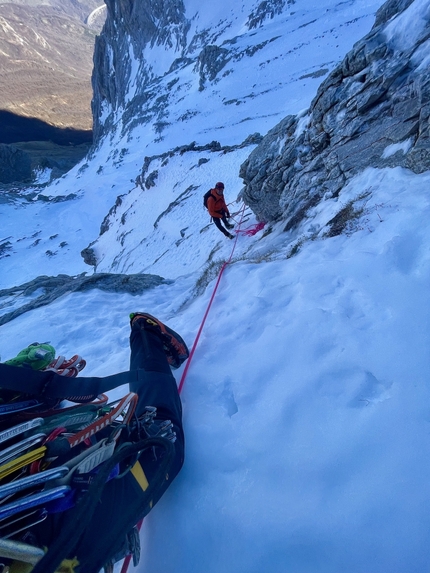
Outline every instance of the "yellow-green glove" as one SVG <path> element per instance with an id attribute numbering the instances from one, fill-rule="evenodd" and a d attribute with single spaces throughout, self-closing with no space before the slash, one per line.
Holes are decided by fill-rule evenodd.
<path id="1" fill-rule="evenodd" d="M 5 361 L 5 364 L 20 367 L 29 367 L 35 370 L 41 370 L 48 366 L 55 357 L 55 349 L 50 345 L 46 343 L 33 343 L 26 348 L 19 352 L 15 358 Z"/>

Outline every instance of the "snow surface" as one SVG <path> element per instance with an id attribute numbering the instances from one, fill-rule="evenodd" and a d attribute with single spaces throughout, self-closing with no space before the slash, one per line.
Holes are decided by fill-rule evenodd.
<path id="1" fill-rule="evenodd" d="M 385 33 L 388 41 L 398 49 L 404 51 L 410 49 L 414 45 L 425 30 L 426 24 L 430 18 L 430 6 L 427 0 L 415 0 L 413 4 L 400 14 L 392 18 L 385 29 Z"/>
<path id="2" fill-rule="evenodd" d="M 399 151 L 405 154 L 410 150 L 413 144 L 412 138 L 410 138 L 398 143 L 389 145 L 385 148 L 381 156 L 385 159 L 392 156 Z"/>
<path id="3" fill-rule="evenodd" d="M 186 379 L 182 394 L 187 449 L 185 467 L 161 501 L 143 523 L 140 573 L 390 573 L 424 573 L 430 569 L 429 529 L 430 391 L 429 384 L 430 172 L 417 175 L 403 169 L 369 169 L 351 181 L 338 198 L 319 203 L 295 232 L 284 233 L 281 226 L 266 227 L 251 238 L 239 234 L 236 242 L 225 239 L 210 222 L 201 205 L 203 192 L 218 179 L 226 181 L 226 197 L 234 211 L 242 204 L 234 202 L 240 190 L 239 166 L 253 147 L 227 153 L 196 152 L 173 155 L 164 166 L 155 158 L 149 171 L 160 169 L 155 187 L 143 190 L 132 183 L 143 165 L 142 147 L 135 138 L 121 159 L 121 141 L 106 139 L 91 159 L 40 193 L 59 202 L 45 202 L 28 191 L 28 201 L 10 197 L 0 204 L 2 242 L 10 241 L 9 255 L 0 260 L 1 289 L 17 285 L 40 275 L 91 273 L 79 252 L 97 237 L 100 225 L 119 194 L 123 201 L 110 216 L 111 227 L 94 246 L 101 258 L 100 271 L 157 273 L 173 281 L 136 296 L 94 291 L 65 295 L 47 306 L 26 313 L 1 327 L 1 359 L 10 358 L 32 341 L 50 341 L 61 355 L 81 354 L 87 361 L 86 374 L 104 376 L 128 368 L 128 313 L 137 310 L 149 311 L 172 326 L 192 345 L 212 294 L 219 268 L 230 256 Z M 342 235 L 326 238 L 330 219 L 353 202 L 356 208 Z M 5 313 L 37 296 L 0 295 L 0 307 Z M 245 209 L 242 229 L 250 227 L 257 220 Z M 195 139 L 191 123 L 181 143 Z M 307 51 L 301 65 L 310 67 L 312 59 Z M 127 388 L 119 388 L 112 396 L 122 395 Z M 72 192 L 77 198 L 59 201 Z M 380 3 L 367 4 L 374 12 Z M 179 383 L 183 369 L 174 373 Z M 184 200 L 172 206 L 181 193 Z"/>

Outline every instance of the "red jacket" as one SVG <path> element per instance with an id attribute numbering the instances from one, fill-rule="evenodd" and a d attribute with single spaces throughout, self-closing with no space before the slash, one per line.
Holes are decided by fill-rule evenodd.
<path id="1" fill-rule="evenodd" d="M 207 206 L 210 216 L 217 218 L 222 218 L 225 214 L 227 217 L 231 217 L 229 211 L 224 199 L 223 195 L 218 195 L 215 189 L 211 189 L 211 195 L 207 201 Z"/>

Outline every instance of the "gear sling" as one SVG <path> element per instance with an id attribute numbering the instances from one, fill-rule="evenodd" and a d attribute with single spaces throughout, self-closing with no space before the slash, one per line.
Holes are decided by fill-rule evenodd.
<path id="1" fill-rule="evenodd" d="M 78 563 L 71 571 L 78 573 L 98 573 L 102 567 L 124 557 L 124 548 L 136 523 L 152 509 L 182 467 L 184 455 L 184 439 L 182 427 L 182 410 L 176 383 L 166 359 L 161 340 L 153 332 L 133 327 L 130 336 L 131 355 L 130 371 L 103 378 L 93 377 L 81 377 L 77 379 L 66 379 L 52 372 L 41 372 L 0 364 L 0 388 L 17 391 L 40 398 L 49 405 L 64 399 L 77 402 L 91 402 L 103 393 L 128 383 L 131 391 L 137 393 L 138 399 L 133 418 L 122 431 L 113 455 L 98 468 L 98 473 L 92 473 L 76 505 L 66 511 L 49 514 L 46 520 L 30 529 L 30 537 L 38 547 L 48 547 L 47 554 L 32 568 L 32 573 L 54 573 L 65 559 L 71 559 Z M 62 457 L 65 444 L 63 437 L 63 442 L 54 440 L 50 451 Z M 112 432 L 118 431 L 118 426 L 101 429 L 100 436 L 108 441 Z"/>

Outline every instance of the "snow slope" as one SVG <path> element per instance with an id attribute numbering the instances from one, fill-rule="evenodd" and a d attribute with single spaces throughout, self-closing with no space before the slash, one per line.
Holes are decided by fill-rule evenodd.
<path id="1" fill-rule="evenodd" d="M 138 571 L 214 572 L 219 571 L 252 573 L 264 570 L 304 572 L 426 571 L 429 565 L 427 536 L 430 525 L 428 471 L 429 458 L 429 334 L 430 226 L 429 175 L 414 176 L 401 170 L 368 171 L 350 185 L 342 202 L 372 184 L 374 195 L 351 235 L 304 241 L 298 254 L 290 258 L 283 234 L 271 233 L 263 250 L 259 237 L 239 237 L 235 252 L 252 242 L 255 261 L 237 260 L 226 269 L 182 391 L 188 452 L 184 470 L 156 509 L 146 518 L 143 529 L 143 556 Z M 60 353 L 81 352 L 88 361 L 87 372 L 102 375 L 125 369 L 128 359 L 128 311 L 146 308 L 176 329 L 192 344 L 214 286 L 213 280 L 203 295 L 194 298 L 195 275 L 191 274 L 137 297 L 96 292 L 69 295 L 48 306 L 29 313 L 2 327 L 2 357 L 10 357 L 32 340 L 50 340 Z"/>
<path id="2" fill-rule="evenodd" d="M 136 296 L 93 291 L 68 295 L 1 326 L 1 358 L 8 359 L 33 340 L 51 341 L 59 354 L 81 353 L 87 360 L 86 374 L 105 375 L 128 367 L 128 312 L 145 309 L 170 324 L 192 345 L 212 293 L 218 269 L 231 255 L 193 360 L 182 393 L 187 450 L 185 467 L 159 504 L 145 520 L 142 531 L 142 557 L 136 572 L 213 573 L 345 573 L 424 573 L 430 568 L 429 529 L 430 390 L 429 386 L 430 182 L 429 172 L 417 176 L 403 169 L 367 170 L 349 183 L 339 197 L 316 206 L 306 222 L 293 232 L 283 233 L 281 224 L 229 242 L 210 224 L 201 204 L 202 193 L 217 179 L 225 180 L 227 200 L 233 201 L 240 190 L 238 167 L 249 151 L 175 153 L 164 166 L 155 158 L 149 171 L 160 169 L 154 188 L 132 188 L 142 165 L 142 146 L 131 138 L 128 152 L 120 159 L 121 142 L 116 135 L 101 146 L 92 159 L 41 192 L 58 199 L 74 192 L 77 198 L 53 203 L 35 199 L 28 189 L 28 203 L 18 198 L 0 205 L 3 238 L 11 243 L 10 256 L 0 259 L 2 289 L 44 274 L 92 272 L 79 256 L 80 250 L 96 239 L 101 222 L 120 194 L 122 202 L 110 216 L 112 225 L 94 246 L 100 257 L 99 270 L 121 272 L 154 272 L 173 281 Z M 344 233 L 327 239 L 328 222 L 356 197 L 361 197 L 361 209 L 351 217 Z M 0 306 L 4 312 L 28 299 L 0 295 Z M 197 138 L 190 123 L 189 132 L 171 141 L 171 148 Z M 312 55 L 303 51 L 302 68 L 312 67 Z M 165 213 L 178 196 L 187 192 L 186 200 Z M 416 2 L 416 19 L 424 16 L 425 3 Z M 247 210 L 242 229 L 256 222 Z M 309 84 L 303 107 L 311 100 L 313 87 Z M 222 144 L 231 144 L 227 128 Z"/>

